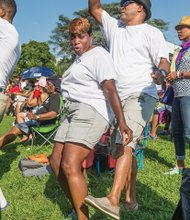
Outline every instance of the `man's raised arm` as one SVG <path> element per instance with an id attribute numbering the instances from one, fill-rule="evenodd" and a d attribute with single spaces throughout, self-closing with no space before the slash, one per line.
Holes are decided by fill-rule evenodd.
<path id="1" fill-rule="evenodd" d="M 102 14 L 103 10 L 101 5 L 100 0 L 88 0 L 88 4 L 89 12 L 95 19 L 99 25 L 102 25 Z"/>

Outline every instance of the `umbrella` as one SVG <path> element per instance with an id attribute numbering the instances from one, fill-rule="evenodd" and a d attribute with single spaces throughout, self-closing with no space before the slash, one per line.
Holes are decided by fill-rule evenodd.
<path id="1" fill-rule="evenodd" d="M 50 68 L 44 67 L 32 67 L 28 69 L 27 69 L 23 72 L 21 73 L 22 77 L 21 79 L 24 80 L 29 79 L 33 79 L 38 78 L 42 76 L 48 77 L 53 75 L 55 74 Z"/>

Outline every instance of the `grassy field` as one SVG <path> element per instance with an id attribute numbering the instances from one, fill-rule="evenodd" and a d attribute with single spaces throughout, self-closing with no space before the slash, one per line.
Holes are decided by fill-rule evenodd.
<path id="1" fill-rule="evenodd" d="M 46 153 L 51 154 L 52 148 L 48 146 L 41 148 L 36 145 L 31 148 L 30 146 L 23 146 L 15 141 L 13 144 L 9 144 L 0 151 L 0 185 L 8 201 L 10 201 L 10 206 L 4 211 L 0 213 L 0 219 L 5 220 L 62 220 L 66 219 L 72 209 L 72 208 L 60 189 L 53 175 L 47 175 L 40 179 L 36 177 L 23 177 L 21 172 L 18 167 L 19 160 L 30 155 L 47 152 Z M 144 162 L 145 170 L 139 170 L 137 184 L 137 195 L 138 201 L 142 206 L 142 210 L 135 213 L 128 213 L 121 209 L 121 219 L 126 220 L 138 219 L 139 220 L 167 220 L 171 219 L 179 198 L 179 189 L 181 181 L 181 176 L 166 176 L 163 173 L 175 165 L 174 150 L 171 140 L 167 138 L 160 137 L 158 141 L 149 140 L 147 146 L 143 160 Z M 98 176 L 95 169 L 89 169 L 87 172 L 89 188 L 89 193 L 97 197 L 106 195 L 109 192 L 113 177 L 109 172 L 105 172 Z M 11 127 L 12 117 L 5 117 L 0 127 L 0 135 L 6 131 Z M 108 220 L 109 218 L 93 209 L 89 209 L 93 220 Z M 187 149 L 187 163 L 189 163 L 189 149 Z M 122 200 L 124 200 L 124 193 L 122 196 Z"/>

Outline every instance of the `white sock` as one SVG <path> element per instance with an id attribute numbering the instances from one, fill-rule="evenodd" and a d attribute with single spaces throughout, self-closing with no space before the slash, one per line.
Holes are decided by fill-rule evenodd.
<path id="1" fill-rule="evenodd" d="M 7 202 L 5 198 L 1 189 L 0 187 L 0 208 L 4 208 L 7 204 Z"/>

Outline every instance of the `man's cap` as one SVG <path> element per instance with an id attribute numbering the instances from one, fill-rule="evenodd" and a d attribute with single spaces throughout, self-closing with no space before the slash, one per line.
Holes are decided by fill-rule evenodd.
<path id="1" fill-rule="evenodd" d="M 176 30 L 179 26 L 186 26 L 190 27 L 190 16 L 186 16 L 182 17 L 182 18 L 179 23 L 179 25 L 178 23 L 175 27 Z"/>
<path id="2" fill-rule="evenodd" d="M 146 15 L 145 20 L 146 20 L 150 19 L 151 15 L 151 1 L 149 0 L 132 0 L 135 2 L 139 4 L 143 5 L 144 8 L 146 12 Z M 121 0 L 121 3 L 120 4 L 122 5 L 126 2 L 131 0 Z"/>
<path id="3" fill-rule="evenodd" d="M 60 93 L 61 91 L 61 81 L 58 77 L 58 76 L 54 74 L 54 75 L 48 77 L 47 80 L 51 82 L 55 87 L 56 91 Z"/>

